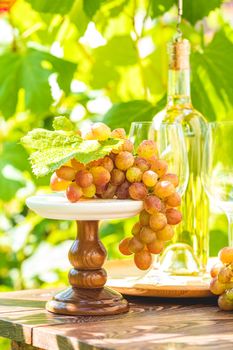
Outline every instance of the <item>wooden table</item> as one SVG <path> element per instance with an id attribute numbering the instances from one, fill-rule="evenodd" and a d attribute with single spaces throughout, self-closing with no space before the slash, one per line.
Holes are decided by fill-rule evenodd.
<path id="1" fill-rule="evenodd" d="M 130 302 L 130 313 L 106 317 L 82 316 L 77 317 L 56 315 L 47 312 L 44 308 L 45 303 L 55 291 L 51 290 L 29 290 L 17 292 L 0 293 L 0 336 L 12 339 L 12 350 L 39 350 L 43 349 L 54 350 L 95 350 L 99 349 L 122 350 L 128 349 L 133 350 L 148 350 L 152 349 L 161 350 L 172 350 L 183 349 L 194 350 L 199 349 L 224 350 L 233 349 L 233 312 L 221 312 L 216 305 L 216 299 L 212 298 L 204 300 L 178 299 L 127 298 Z"/>

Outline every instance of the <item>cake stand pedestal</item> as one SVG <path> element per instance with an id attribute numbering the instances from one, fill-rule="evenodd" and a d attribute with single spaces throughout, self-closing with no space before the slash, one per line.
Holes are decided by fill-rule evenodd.
<path id="1" fill-rule="evenodd" d="M 87 200 L 74 203 L 69 203 L 63 194 L 50 194 L 31 197 L 26 200 L 28 207 L 43 217 L 52 219 L 69 220 L 77 220 L 77 238 L 73 243 L 69 252 L 69 260 L 72 266 L 68 276 L 71 287 L 55 295 L 53 299 L 47 302 L 46 309 L 51 312 L 58 314 L 73 315 L 109 315 L 127 312 L 129 308 L 127 301 L 123 298 L 121 294 L 108 287 L 104 287 L 107 280 L 107 276 L 106 272 L 102 267 L 105 261 L 107 254 L 106 250 L 100 240 L 98 233 L 98 226 L 99 220 L 110 219 L 128 218 L 137 215 L 142 209 L 143 205 L 141 201 L 111 199 L 113 200 Z"/>

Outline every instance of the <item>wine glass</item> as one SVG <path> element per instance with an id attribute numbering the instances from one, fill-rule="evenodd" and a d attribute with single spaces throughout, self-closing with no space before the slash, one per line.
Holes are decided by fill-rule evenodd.
<path id="1" fill-rule="evenodd" d="M 186 189 L 188 181 L 189 175 L 188 157 L 187 153 L 185 140 L 182 127 L 179 123 L 168 123 L 162 122 L 157 130 L 152 122 L 134 122 L 131 126 L 129 136 L 130 140 L 134 143 L 135 149 L 143 140 L 150 139 L 156 141 L 158 149 L 159 158 L 166 160 L 168 164 L 168 172 L 176 174 L 179 179 L 179 184 L 176 190 L 182 196 Z M 189 247 L 187 251 L 187 245 L 182 243 L 174 244 L 170 243 L 160 258 L 160 270 L 174 274 L 176 273 L 177 264 L 180 264 L 181 259 L 187 270 L 192 270 L 196 268 L 196 261 Z"/>
<path id="2" fill-rule="evenodd" d="M 204 150 L 202 179 L 205 190 L 209 198 L 213 202 L 226 213 L 228 219 L 229 225 L 228 237 L 230 246 L 233 247 L 233 136 L 233 120 L 228 122 L 215 122 L 209 123 L 207 131 L 205 146 Z"/>
<path id="3" fill-rule="evenodd" d="M 188 162 L 185 140 L 184 137 L 182 127 L 179 123 L 161 123 L 159 129 L 155 129 L 152 122 L 133 122 L 130 129 L 129 136 L 130 140 L 134 143 L 135 150 L 138 146 L 143 140 L 154 140 L 157 144 L 159 157 L 167 161 L 168 165 L 169 172 L 176 174 L 179 178 L 179 184 L 177 188 L 177 192 L 182 196 L 186 189 L 189 175 Z"/>

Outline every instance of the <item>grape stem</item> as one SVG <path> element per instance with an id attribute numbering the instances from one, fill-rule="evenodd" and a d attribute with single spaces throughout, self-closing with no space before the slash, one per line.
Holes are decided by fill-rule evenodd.
<path id="1" fill-rule="evenodd" d="M 230 247 L 233 247 L 233 213 L 226 213 L 228 220 L 228 242 Z"/>

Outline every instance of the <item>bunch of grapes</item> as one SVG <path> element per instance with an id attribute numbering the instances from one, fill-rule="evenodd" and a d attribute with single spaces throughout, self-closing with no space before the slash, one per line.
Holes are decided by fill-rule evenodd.
<path id="1" fill-rule="evenodd" d="M 144 202 L 144 209 L 140 214 L 139 221 L 133 226 L 132 233 L 132 237 L 126 238 L 120 242 L 119 247 L 120 252 L 125 255 L 129 255 L 134 254 L 134 260 L 136 265 L 139 269 L 146 270 L 152 265 L 152 254 L 157 254 L 161 253 L 166 242 L 172 239 L 174 234 L 173 225 L 177 225 L 182 220 L 182 215 L 177 209 L 180 205 L 181 199 L 176 190 L 179 181 L 177 176 L 168 172 L 168 165 L 166 161 L 158 158 L 158 152 L 156 143 L 151 140 L 144 140 L 135 151 L 132 142 L 126 138 L 125 130 L 120 128 L 111 131 L 109 127 L 102 123 L 97 123 L 92 126 L 91 130 L 84 135 L 79 135 L 85 139 L 103 141 L 110 137 L 124 139 L 118 150 L 114 150 L 108 155 L 101 159 L 93 161 L 85 165 L 74 158 L 67 164 L 60 167 L 51 177 L 51 188 L 56 191 L 65 189 L 67 198 L 71 202 L 76 202 L 82 199 L 89 198 L 96 198 L 109 199 L 111 198 L 141 200 Z"/>
<path id="2" fill-rule="evenodd" d="M 218 302 L 220 309 L 225 310 L 233 310 L 233 248 L 229 247 L 224 247 L 219 253 L 220 263 L 211 268 L 211 275 L 212 279 L 210 285 L 210 290 L 214 295 L 219 295 Z"/>

